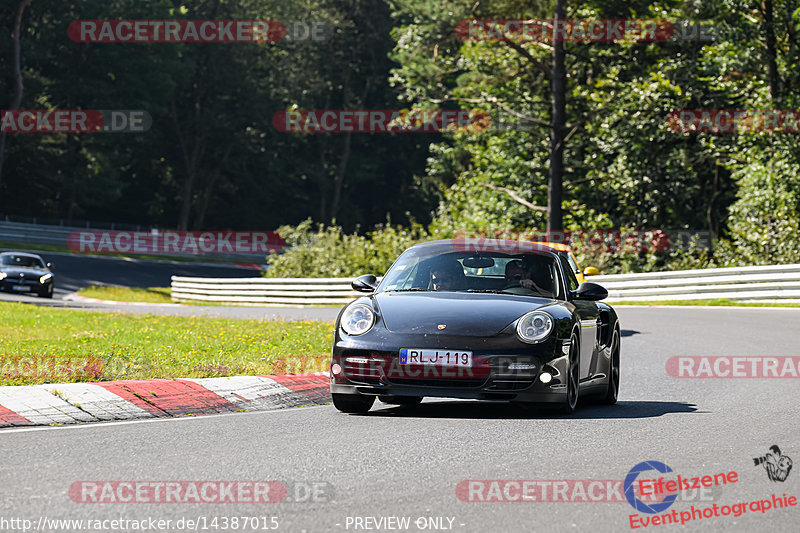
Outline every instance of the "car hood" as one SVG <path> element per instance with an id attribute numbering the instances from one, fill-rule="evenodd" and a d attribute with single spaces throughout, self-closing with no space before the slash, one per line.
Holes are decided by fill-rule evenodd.
<path id="1" fill-rule="evenodd" d="M 491 336 L 499 333 L 517 319 L 526 313 L 543 306 L 554 303 L 552 299 L 506 294 L 441 292 L 417 292 L 413 293 L 391 292 L 383 292 L 373 296 L 387 329 L 394 333 L 422 334 L 441 333 L 469 336 Z M 438 329 L 441 324 L 447 325 L 445 330 Z"/>
<path id="2" fill-rule="evenodd" d="M 0 272 L 4 272 L 9 278 L 15 277 L 19 278 L 20 274 L 24 274 L 25 278 L 41 277 L 41 276 L 50 272 L 48 270 L 28 268 L 10 267 L 0 266 Z"/>

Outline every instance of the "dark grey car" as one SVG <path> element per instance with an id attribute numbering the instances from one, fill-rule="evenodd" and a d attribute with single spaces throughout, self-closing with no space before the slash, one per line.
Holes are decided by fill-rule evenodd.
<path id="1" fill-rule="evenodd" d="M 5 252 L 0 254 L 0 290 L 18 293 L 36 293 L 41 297 L 52 298 L 54 289 L 54 275 L 51 269 L 53 264 L 47 263 L 38 255 L 22 252 Z"/>

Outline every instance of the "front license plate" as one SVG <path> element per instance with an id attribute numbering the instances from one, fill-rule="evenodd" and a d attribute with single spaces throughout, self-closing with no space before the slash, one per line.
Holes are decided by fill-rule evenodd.
<path id="1" fill-rule="evenodd" d="M 12 290 L 19 291 L 29 291 L 30 289 L 30 287 L 29 286 L 21 285 L 14 285 L 16 286 L 12 286 Z"/>
<path id="2" fill-rule="evenodd" d="M 471 351 L 441 350 L 419 349 L 400 349 L 400 364 L 405 365 L 412 364 L 438 366 L 472 367 L 472 363 L 473 355 Z"/>

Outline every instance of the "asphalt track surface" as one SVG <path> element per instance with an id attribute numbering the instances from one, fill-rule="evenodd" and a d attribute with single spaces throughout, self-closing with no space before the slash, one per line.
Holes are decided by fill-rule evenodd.
<path id="1" fill-rule="evenodd" d="M 65 253 L 30 251 L 41 256 L 45 261 L 53 263 L 56 280 L 56 300 L 64 295 L 92 285 L 115 285 L 127 287 L 169 287 L 171 275 L 207 277 L 254 277 L 258 275 L 256 269 L 240 268 L 233 264 L 145 260 L 97 255 L 84 255 Z M 10 297 L 27 296 L 22 294 Z M 9 296 L 7 292 L 0 295 Z M 15 249 L 19 251 L 25 248 Z"/>
<path id="2" fill-rule="evenodd" d="M 114 285 L 126 287 L 168 287 L 173 276 L 236 278 L 259 277 L 258 269 L 238 266 L 234 264 L 163 261 L 31 251 L 42 256 L 45 261 L 55 263 L 56 285 L 53 299 L 41 298 L 34 294 L 0 292 L 0 301 L 17 302 L 59 308 L 95 311 L 184 316 L 205 316 L 223 318 L 273 320 L 334 320 L 338 314 L 339 308 L 298 309 L 231 306 L 196 306 L 176 304 L 166 305 L 148 305 L 112 304 L 71 299 L 79 289 L 96 285 Z"/>
<path id="3" fill-rule="evenodd" d="M 280 531 L 424 531 L 416 526 L 417 517 L 452 517 L 452 532 L 627 531 L 633 509 L 627 502 L 462 502 L 455 490 L 461 480 L 621 480 L 640 461 L 661 461 L 682 475 L 692 477 L 736 471 L 739 480 L 707 495 L 675 502 L 668 512 L 770 499 L 772 494 L 800 497 L 800 471 L 792 471 L 785 482 L 769 481 L 764 469 L 752 461 L 776 444 L 796 462 L 800 459 L 798 406 L 800 395 L 797 379 L 675 379 L 666 375 L 666 358 L 678 355 L 797 355 L 800 351 L 800 309 L 661 308 L 619 308 L 623 329 L 620 403 L 612 407 L 582 407 L 573 417 L 527 411 L 505 404 L 462 401 L 425 401 L 415 410 L 377 404 L 368 415 L 345 415 L 328 406 L 191 418 L 47 428 L 12 429 L 0 432 L 0 518 L 53 519 L 173 519 L 173 524 L 182 517 L 277 516 Z M 296 489 L 299 483 L 327 483 L 327 493 L 314 502 L 137 504 L 75 503 L 68 494 L 71 483 L 83 481 L 192 481 L 276 480 Z M 683 531 L 797 531 L 798 506 L 781 509 L 702 519 L 685 524 Z M 372 520 L 355 529 L 356 518 L 411 517 L 408 529 L 377 528 Z M 659 525 L 645 530 L 676 531 L 679 525 Z"/>

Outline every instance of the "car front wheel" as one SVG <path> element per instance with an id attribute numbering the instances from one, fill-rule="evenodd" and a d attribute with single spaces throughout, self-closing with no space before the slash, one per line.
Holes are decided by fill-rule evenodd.
<path id="1" fill-rule="evenodd" d="M 611 357 L 608 387 L 606 395 L 602 398 L 601 403 L 608 405 L 612 405 L 616 403 L 618 398 L 620 375 L 620 341 L 619 332 L 615 330 L 612 340 L 611 349 Z"/>
<path id="2" fill-rule="evenodd" d="M 566 384 L 567 388 L 565 401 L 560 410 L 565 414 L 571 414 L 576 410 L 579 394 L 580 360 L 580 348 L 577 335 L 573 333 L 571 339 L 566 378 Z"/>
<path id="3" fill-rule="evenodd" d="M 372 406 L 375 400 L 375 396 L 367 396 L 346 394 L 332 393 L 332 398 L 334 406 L 340 411 L 346 413 L 358 414 L 368 412 Z"/>
<path id="4" fill-rule="evenodd" d="M 53 296 L 53 292 L 54 288 L 51 284 L 49 287 L 39 291 L 38 295 L 41 297 L 46 298 L 52 298 Z"/>

